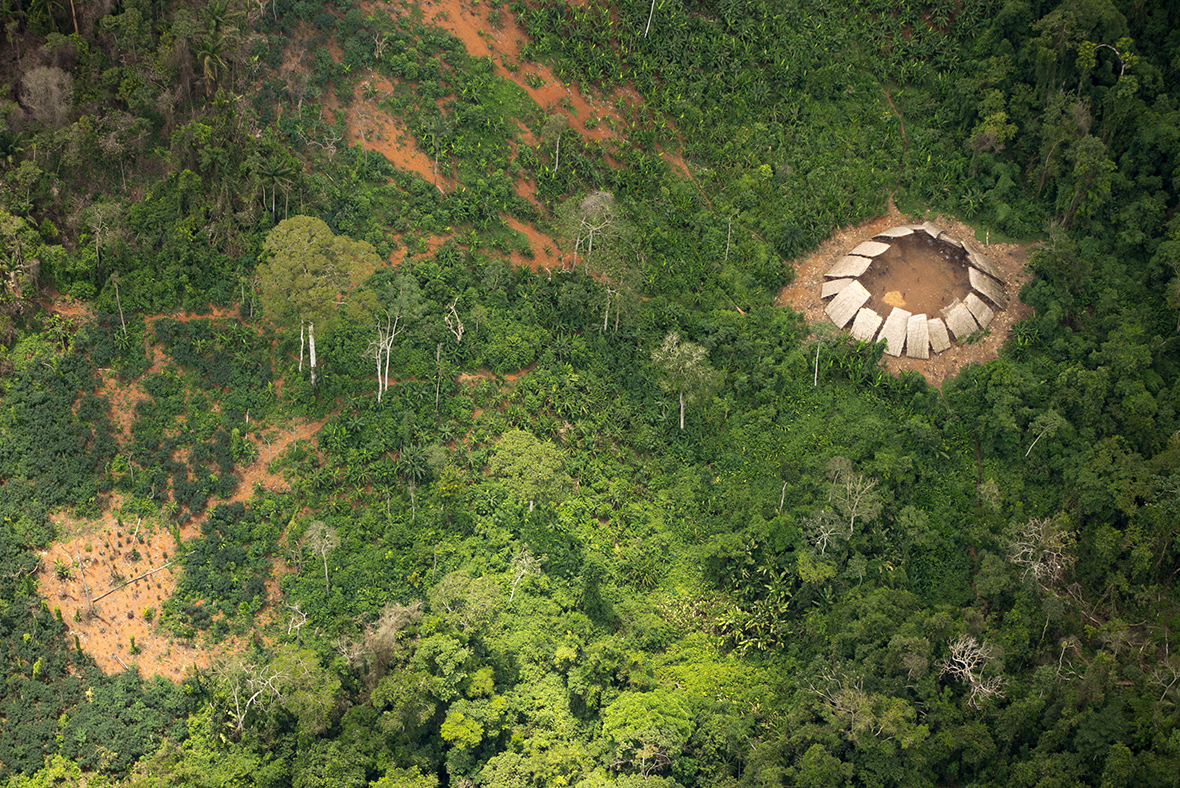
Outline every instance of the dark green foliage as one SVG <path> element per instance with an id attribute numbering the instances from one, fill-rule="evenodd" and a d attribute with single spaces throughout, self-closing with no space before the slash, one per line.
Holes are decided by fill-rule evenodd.
<path id="1" fill-rule="evenodd" d="M 150 362 L 143 351 L 145 326 L 141 316 L 131 315 L 126 323 L 126 332 L 117 313 L 100 312 L 96 315 L 95 320 L 81 327 L 75 339 L 76 346 L 80 352 L 85 353 L 94 366 L 101 369 L 116 369 L 123 378 L 134 378 L 147 370 Z"/>
<path id="2" fill-rule="evenodd" d="M 181 741 L 186 735 L 183 718 L 192 708 L 192 703 L 184 688 L 158 678 L 145 683 L 134 670 L 129 670 L 93 689 L 85 700 L 66 713 L 60 726 L 61 753 L 89 771 L 112 773 L 121 773 L 139 758 L 153 751 L 166 736 Z"/>
<path id="3" fill-rule="evenodd" d="M 0 660 L 7 678 L 0 699 L 0 744 L 1 776 L 33 772 L 45 765 L 46 759 L 59 753 L 89 771 L 121 773 L 135 760 L 153 750 L 165 735 L 181 741 L 186 735 L 183 719 L 193 708 L 190 689 L 159 679 L 144 683 L 133 670 L 108 679 L 69 641 L 65 628 L 40 601 L 22 591 L 0 588 L 4 593 L 0 608 Z M 17 568 L 28 562 L 7 555 L 4 565 Z M 0 545 L 8 539 L 6 531 L 0 537 Z"/>
<path id="4" fill-rule="evenodd" d="M 185 544 L 184 571 L 172 597 L 161 612 L 161 623 L 182 636 L 191 637 L 195 630 L 207 630 L 217 622 L 229 622 L 237 630 L 248 625 L 252 618 L 266 603 L 265 583 L 270 571 L 270 558 L 276 550 L 281 527 L 281 499 L 256 499 L 248 510 L 242 503 L 222 504 L 210 510 L 202 526 L 202 536 Z"/>
<path id="5" fill-rule="evenodd" d="M 234 434 L 238 434 L 238 453 L 244 459 L 241 435 L 250 429 L 249 420 L 263 421 L 274 403 L 270 361 L 263 351 L 264 341 L 250 327 L 231 321 L 215 323 L 207 320 L 177 322 L 162 317 L 154 323 L 154 334 L 191 378 L 170 370 L 147 375 L 140 384 L 150 398 L 138 403 L 131 429 L 132 439 L 130 460 L 138 467 L 120 475 L 116 481 L 122 488 L 151 499 L 162 500 L 170 493 L 179 517 L 187 517 L 202 510 L 210 496 L 227 497 L 236 490 Z M 189 379 L 198 389 L 186 393 Z"/>
<path id="6" fill-rule="evenodd" d="M 21 543 L 40 546 L 51 540 L 53 534 L 45 518 L 50 510 L 65 506 L 94 507 L 103 488 L 105 466 L 115 451 L 106 400 L 92 393 L 96 383 L 94 369 L 79 349 L 57 356 L 48 352 L 29 362 L 21 371 L 4 381 L 4 412 L 0 419 L 0 467 L 5 468 L 0 483 L 0 510 Z"/>
<path id="7" fill-rule="evenodd" d="M 227 430 L 245 426 L 244 419 L 248 412 L 254 420 L 265 421 L 273 399 L 269 344 L 256 328 L 234 321 L 191 320 L 181 323 L 161 318 L 154 323 L 155 338 L 166 348 L 170 356 L 185 369 L 197 372 L 200 389 L 220 392 L 222 426 Z"/>
<path id="8" fill-rule="evenodd" d="M 91 327 L 12 322 L 42 332 L 40 349 L 13 355 L 0 426 L 0 613 L 7 667 L 0 764 L 29 773 L 53 753 L 117 774 L 166 736 L 182 739 L 180 692 L 127 674 L 107 683 L 87 672 L 50 613 L 30 601 L 36 557 L 23 548 L 47 542 L 49 509 L 90 504 L 109 482 L 188 517 L 233 491 L 254 422 L 277 426 L 292 411 L 326 418 L 313 442 L 294 444 L 276 464 L 291 490 L 213 509 L 185 550 L 182 576 L 160 619 L 180 635 L 250 633 L 274 560 L 287 566 L 273 624 L 248 653 L 197 691 L 196 743 L 167 747 L 142 772 L 143 781 L 248 779 L 260 784 L 708 785 L 1169 785 L 1177 773 L 1177 600 L 1180 378 L 1175 309 L 1180 253 L 1174 4 L 1114 2 L 733 2 L 576 4 L 543 0 L 510 9 L 529 34 L 525 55 L 546 59 L 563 79 L 635 88 L 645 102 L 616 101 L 624 138 L 603 146 L 565 135 L 558 169 L 550 140 L 522 145 L 517 122 L 541 138 L 550 113 L 412 8 L 401 14 L 282 0 L 243 20 L 221 2 L 199 11 L 162 4 L 134 25 L 134 2 L 46 52 L 75 75 L 77 124 L 29 116 L 38 152 L 11 127 L 0 138 L 6 205 L 65 246 L 44 263 L 59 289 L 96 296 L 103 311 Z M 1035 314 L 1017 325 L 999 361 L 968 367 L 937 391 L 915 374 L 886 374 L 880 344 L 821 340 L 790 310 L 772 305 L 794 259 L 839 227 L 881 213 L 887 194 L 916 215 L 929 208 L 973 221 L 991 237 L 1044 235 L 1023 297 Z M 325 375 L 314 391 L 294 373 L 299 341 L 257 327 L 249 277 L 266 232 L 295 209 L 400 259 L 421 298 L 390 347 L 390 386 L 376 403 L 371 345 L 381 293 L 351 292 L 334 330 L 317 335 Z M 565 210 L 606 189 L 617 209 L 619 260 L 540 274 L 508 268 L 501 256 L 524 248 L 504 218 L 560 225 Z M 441 189 L 358 147 L 340 147 L 341 122 L 314 104 L 330 92 L 346 108 L 368 68 L 392 81 L 385 103 L 439 169 Z M 663 390 L 651 353 L 672 331 L 703 348 L 722 382 L 680 431 L 676 393 Z M 176 363 L 144 378 L 127 458 L 115 454 L 89 362 L 129 379 L 146 371 L 145 339 Z M 225 677 L 238 668 L 259 688 L 269 669 L 316 679 L 250 710 L 236 730 Z M 138 312 L 236 300 L 245 321 L 156 319 L 149 328 Z M 66 30 L 65 8 L 29 6 L 13 30 Z M 271 78 L 300 53 L 307 71 L 290 80 Z M 107 213 L 87 193 L 106 189 L 122 203 Z M 517 179 L 535 181 L 539 206 L 517 196 Z M 94 106 L 106 103 L 135 117 L 127 128 Z M 148 56 L 166 75 L 136 76 Z M 231 45 L 241 24 L 253 49 Z"/>
<path id="9" fill-rule="evenodd" d="M 7 680 L 0 702 L 0 753 L 6 774 L 34 771 L 42 766 L 46 757 L 58 751 L 56 719 L 64 712 L 83 700 L 87 685 L 97 677 L 91 663 L 67 645 L 63 627 L 36 599 L 20 593 L 15 597 L 28 607 L 24 610 L 13 609 L 7 599 L 0 615 L 0 648 Z"/>

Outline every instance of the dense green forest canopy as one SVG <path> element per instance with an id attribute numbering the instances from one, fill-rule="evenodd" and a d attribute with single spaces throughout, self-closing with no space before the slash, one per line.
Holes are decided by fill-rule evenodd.
<path id="1" fill-rule="evenodd" d="M 660 0 L 398 3 L 292 0 L 2 0 L 0 131 L 0 778 L 9 785 L 380 786 L 1173 786 L 1180 783 L 1180 596 L 1180 216 L 1180 4 L 1171 0 Z M 821 331 L 775 300 L 799 258 L 838 228 L 880 215 L 891 198 L 909 216 L 952 215 L 991 236 L 1033 244 L 1031 281 L 1019 295 L 1034 313 L 1014 327 L 998 359 L 967 367 L 940 388 L 881 368 L 882 347 Z M 87 635 L 109 601 L 149 578 L 171 596 L 133 616 L 153 638 L 220 652 L 177 683 L 161 678 L 133 639 L 110 646 L 123 671 L 104 675 Z M 395 164 L 351 126 L 360 111 L 393 117 L 430 177 Z M 544 73 L 599 98 L 595 117 L 576 114 L 573 94 L 543 105 Z M 273 441 L 293 423 L 319 425 L 309 440 Z M 449 32 L 474 19 L 481 33 L 463 39 Z"/>

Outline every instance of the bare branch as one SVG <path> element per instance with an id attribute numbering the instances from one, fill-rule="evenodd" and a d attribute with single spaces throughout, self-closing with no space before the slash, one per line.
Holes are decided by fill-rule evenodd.
<path id="1" fill-rule="evenodd" d="M 110 589 L 99 596 L 94 598 L 91 603 L 96 602 L 117 591 L 129 585 L 164 569 L 184 559 L 188 553 L 177 557 L 161 566 L 154 569 L 150 570 L 115 587 Z"/>
<path id="2" fill-rule="evenodd" d="M 874 492 L 878 483 L 877 479 L 854 472 L 850 461 L 843 457 L 837 456 L 828 462 L 830 477 L 832 481 L 829 491 L 829 501 L 848 518 L 846 538 L 851 539 L 854 533 L 855 521 L 857 517 L 867 520 L 875 519 L 880 512 L 882 506 L 879 495 Z"/>
<path id="3" fill-rule="evenodd" d="M 513 560 L 511 565 L 513 573 L 513 579 L 509 602 L 510 604 L 513 599 L 518 585 L 526 575 L 535 573 L 539 570 L 541 562 L 526 549 L 523 549 Z"/>
<path id="4" fill-rule="evenodd" d="M 326 557 L 327 553 L 339 546 L 340 540 L 335 528 L 328 526 L 322 521 L 315 521 L 309 529 L 306 538 L 306 544 L 314 552 L 320 555 L 323 562 L 325 578 L 325 597 L 330 596 L 330 589 L 329 572 Z"/>
<path id="5" fill-rule="evenodd" d="M 1011 562 L 1024 568 L 1024 577 L 1030 577 L 1045 588 L 1062 579 L 1075 560 L 1072 551 L 1075 541 L 1074 534 L 1065 528 L 1063 521 L 1059 518 L 1034 518 L 1016 527 L 1008 539 L 1008 557 Z"/>
<path id="6" fill-rule="evenodd" d="M 294 632 L 298 636 L 302 626 L 306 624 L 308 617 L 300 608 L 298 605 L 285 604 L 286 607 L 293 612 L 289 621 L 288 630 L 288 636 Z"/>
<path id="7" fill-rule="evenodd" d="M 1157 664 L 1150 674 L 1151 680 L 1163 689 L 1158 701 L 1161 704 L 1180 679 L 1180 657 L 1171 657 Z"/>
<path id="8" fill-rule="evenodd" d="M 465 328 L 459 317 L 456 309 L 457 297 L 449 307 L 450 314 L 444 315 L 444 319 L 447 326 L 451 333 L 455 335 L 457 343 L 461 343 Z"/>
<path id="9" fill-rule="evenodd" d="M 836 540 L 847 538 L 842 520 L 838 518 L 835 512 L 829 509 L 823 509 L 804 519 L 803 524 L 803 531 L 805 539 L 823 555 L 829 547 L 833 545 Z"/>
<path id="10" fill-rule="evenodd" d="M 280 681 L 284 675 L 270 667 L 262 667 L 236 658 L 218 665 L 213 671 L 226 685 L 228 695 L 226 699 L 227 707 L 224 711 L 230 718 L 235 735 L 240 736 L 244 730 L 246 719 L 252 709 L 266 707 L 271 702 L 281 697 Z"/>
<path id="11" fill-rule="evenodd" d="M 993 697 L 1003 697 L 1002 689 L 1007 680 L 1001 675 L 984 676 L 983 672 L 998 655 L 994 648 L 985 644 L 980 644 L 974 636 L 962 635 L 950 642 L 950 654 L 943 663 L 940 675 L 949 675 L 966 683 L 969 689 L 968 700 L 969 705 L 978 708 L 985 699 Z"/>

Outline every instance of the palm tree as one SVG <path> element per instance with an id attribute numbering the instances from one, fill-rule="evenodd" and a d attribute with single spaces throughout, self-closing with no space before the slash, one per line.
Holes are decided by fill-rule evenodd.
<path id="1" fill-rule="evenodd" d="M 430 136 L 434 155 L 434 165 L 433 170 L 434 184 L 437 188 L 437 182 L 440 152 L 444 146 L 445 137 L 449 136 L 451 129 L 451 123 L 444 115 L 438 115 L 431 119 L 426 128 L 426 133 Z"/>
<path id="2" fill-rule="evenodd" d="M 201 66 L 205 84 L 206 97 L 211 97 L 217 81 L 226 68 L 226 62 L 223 56 L 226 41 L 224 37 L 211 28 L 210 33 L 198 46 L 196 52 L 197 59 Z"/>
<path id="3" fill-rule="evenodd" d="M 276 210 L 276 199 L 277 191 L 281 189 L 287 197 L 294 172 L 293 168 L 285 161 L 275 158 L 269 158 L 261 161 L 256 168 L 256 174 L 262 182 L 262 193 L 264 206 L 266 189 L 268 183 L 271 191 L 271 199 L 270 210 L 273 216 Z"/>
<path id="4" fill-rule="evenodd" d="M 17 161 L 19 153 L 24 152 L 28 135 L 24 132 L 13 132 L 6 130 L 0 130 L 0 162 L 7 168 L 12 168 Z"/>
<path id="5" fill-rule="evenodd" d="M 211 30 L 223 34 L 237 31 L 236 20 L 243 13 L 236 9 L 231 8 L 231 0 L 212 0 L 204 10 L 205 19 Z"/>
<path id="6" fill-rule="evenodd" d="M 64 10 L 62 3 L 58 0 L 30 0 L 26 14 L 26 20 L 29 28 L 38 33 L 57 32 L 56 16 Z"/>
<path id="7" fill-rule="evenodd" d="M 407 445 L 401 450 L 398 462 L 398 471 L 409 484 L 419 484 L 429 476 L 430 470 L 426 454 L 423 448 L 417 445 Z"/>

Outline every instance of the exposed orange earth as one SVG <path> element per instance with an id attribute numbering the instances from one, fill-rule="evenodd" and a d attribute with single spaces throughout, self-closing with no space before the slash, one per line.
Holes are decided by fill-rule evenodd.
<path id="1" fill-rule="evenodd" d="M 155 626 L 162 604 L 173 594 L 180 565 L 172 563 L 183 550 L 183 542 L 200 534 L 203 512 L 178 529 L 179 542 L 160 517 L 143 518 L 119 514 L 122 501 L 115 497 L 100 516 L 92 520 L 77 519 L 60 512 L 52 517 L 61 538 L 42 553 L 38 577 L 41 592 L 50 606 L 59 608 L 70 633 L 106 673 L 118 672 L 135 663 L 143 675 L 161 675 L 178 682 L 194 667 L 203 669 L 239 645 L 230 640 L 214 648 L 172 638 Z M 227 499 L 210 501 L 210 508 L 220 503 L 250 499 L 257 484 L 274 491 L 287 489 L 285 480 L 267 470 L 270 459 L 278 456 L 294 441 L 311 439 L 323 422 L 310 422 L 289 427 L 268 443 L 257 443 L 257 460 L 240 471 L 239 490 Z M 134 382 L 124 391 L 115 391 L 114 403 L 121 394 L 130 400 L 143 396 Z M 277 581 L 268 583 L 272 605 L 277 604 Z M 132 637 L 139 653 L 130 653 Z M 93 604 L 93 615 L 89 614 L 88 595 Z M 153 621 L 147 620 L 151 608 Z"/>
<path id="2" fill-rule="evenodd" d="M 349 131 L 349 144 L 360 142 L 365 149 L 380 153 L 399 169 L 415 173 L 428 181 L 435 182 L 434 164 L 425 152 L 418 148 L 413 138 L 399 121 L 379 106 L 379 102 L 393 93 L 393 86 L 389 79 L 380 75 L 372 75 L 361 81 L 355 89 L 355 100 L 346 113 Z M 453 181 L 440 172 L 437 179 L 438 185 L 445 190 L 454 186 Z"/>
<path id="3" fill-rule="evenodd" d="M 58 608 L 71 636 L 77 636 L 79 646 L 106 672 L 119 672 L 134 664 L 144 676 L 160 675 L 179 682 L 192 668 L 207 668 L 220 656 L 239 647 L 232 639 L 214 648 L 169 637 L 155 625 L 163 603 L 173 594 L 180 565 L 174 563 L 185 541 L 199 535 L 204 513 L 179 528 L 176 535 L 166 526 L 163 516 L 142 517 L 124 513 L 122 497 L 115 495 L 96 519 L 82 519 L 60 511 L 51 517 L 60 539 L 43 552 L 37 577 L 40 589 L 51 608 Z M 323 421 L 291 425 L 266 442 L 254 437 L 256 461 L 238 471 L 240 485 L 232 497 L 210 501 L 209 505 L 249 499 L 257 485 L 276 492 L 287 488 L 286 480 L 266 469 L 293 441 L 312 439 Z M 127 382 L 110 371 L 99 371 L 103 378 L 96 392 L 109 399 L 118 445 L 128 447 L 136 404 L 148 397 L 141 387 L 143 377 Z M 90 306 L 52 292 L 46 310 L 78 322 L 92 316 Z M 183 321 L 195 319 L 237 319 L 236 310 L 216 307 L 201 316 L 179 312 L 145 317 L 146 324 L 165 318 Z M 160 371 L 168 360 L 158 347 L 148 346 L 154 362 L 145 375 Z M 277 565 L 267 585 L 273 605 L 278 602 L 277 577 L 284 569 Z M 130 638 L 134 637 L 137 653 L 132 655 Z"/>
<path id="4" fill-rule="evenodd" d="M 614 99 L 637 103 L 641 101 L 635 92 L 618 90 L 610 101 L 586 94 L 575 84 L 564 84 L 547 66 L 537 63 L 521 63 L 519 56 L 521 45 L 528 39 L 524 32 L 509 14 L 500 14 L 498 27 L 489 21 L 489 8 L 481 4 L 470 5 L 459 0 L 440 0 L 420 4 L 431 23 L 446 30 L 462 41 L 469 54 L 475 57 L 490 57 L 496 74 L 519 85 L 537 104 L 548 112 L 559 112 L 563 110 L 561 103 L 567 100 L 573 106 L 573 112 L 566 112 L 571 127 L 588 140 L 620 139 L 610 126 L 622 122 L 613 105 Z M 371 7 L 389 9 L 391 13 L 397 13 L 393 4 L 374 2 Z M 529 75 L 538 75 L 543 83 L 534 89 L 528 82 Z M 599 122 L 589 130 L 585 124 L 590 117 Z"/>
<path id="5" fill-rule="evenodd" d="M 142 518 L 120 514 L 123 502 L 115 497 L 95 519 L 77 519 L 62 511 L 52 518 L 62 538 L 43 553 L 37 580 L 49 606 L 59 608 L 70 633 L 106 672 L 117 672 L 135 664 L 143 675 L 161 675 L 178 681 L 194 668 L 204 668 L 241 645 L 229 640 L 215 647 L 171 639 L 156 627 L 161 606 L 173 593 L 180 564 L 173 564 L 185 541 L 199 534 L 203 513 L 179 529 L 180 544 L 161 517 Z M 487 7 L 454 0 L 422 3 L 425 20 L 450 32 L 463 42 L 471 56 L 491 58 L 496 74 L 519 85 L 547 114 L 565 113 L 570 128 L 588 141 L 609 145 L 623 140 L 615 129 L 625 124 L 616 108 L 642 105 L 642 100 L 633 90 L 617 89 L 609 96 L 596 96 L 574 84 L 565 84 L 545 64 L 521 63 L 519 53 L 527 38 L 510 14 L 499 13 L 493 26 Z M 348 138 L 335 141 L 337 147 L 357 143 L 382 155 L 397 168 L 416 174 L 447 192 L 458 185 L 442 171 L 436 175 L 434 163 L 399 121 L 378 105 L 394 88 L 388 78 L 370 72 L 358 81 L 354 102 L 344 111 Z M 267 464 L 294 441 L 312 439 L 321 422 L 290 426 L 267 445 L 257 445 L 259 459 L 240 472 L 239 488 L 229 501 L 246 501 L 258 484 L 270 490 L 282 489 L 286 482 L 267 471 Z M 513 251 L 510 262 L 550 273 L 563 269 L 562 243 L 528 224 L 506 215 L 505 224 L 528 238 L 532 256 Z M 99 390 L 112 401 L 111 415 L 124 446 L 129 439 L 135 405 L 146 396 L 136 380 L 126 384 L 107 374 Z M 86 305 L 56 296 L 48 308 L 67 317 L 83 318 L 90 314 Z M 293 85 L 307 68 L 305 51 L 292 49 L 282 70 Z M 365 10 L 399 15 L 407 12 L 403 4 L 372 2 L 364 4 Z M 216 310 L 208 315 L 171 314 L 146 318 L 149 322 L 162 317 L 184 320 L 206 317 L 233 319 L 231 312 Z M 535 183 L 521 179 L 514 185 L 517 193 L 537 206 Z M 522 124 L 513 147 L 539 145 L 539 139 Z M 159 371 L 168 360 L 158 348 L 148 347 L 154 361 L 150 371 Z M 680 156 L 664 152 L 663 156 L 678 172 L 689 173 Z M 275 567 L 268 587 L 277 605 L 277 577 L 283 567 Z M 424 238 L 428 249 L 443 245 L 447 237 Z M 321 98 L 328 111 L 338 110 L 330 92 Z M 404 258 L 404 248 L 391 255 L 390 263 L 396 265 Z M 301 98 L 289 111 L 304 112 Z M 504 377 L 513 381 L 525 371 Z M 130 653 L 133 636 L 137 653 Z"/>
<path id="6" fill-rule="evenodd" d="M 518 85 L 547 114 L 565 114 L 569 127 L 588 141 L 610 145 L 623 139 L 614 129 L 625 124 L 616 106 L 638 107 L 644 102 L 636 92 L 626 88 L 615 89 L 610 96 L 597 96 L 574 83 L 566 84 L 545 64 L 520 62 L 520 50 L 528 37 L 510 14 L 460 0 L 443 0 L 419 4 L 426 21 L 451 33 L 463 43 L 470 56 L 489 58 L 497 75 Z M 359 79 L 351 106 L 343 110 L 348 132 L 343 144 L 361 144 L 365 149 L 380 153 L 395 167 L 418 175 L 447 192 L 458 184 L 430 159 L 399 120 L 380 107 L 381 100 L 390 95 L 394 87 L 388 78 L 371 72 Z M 504 216 L 507 225 L 527 238 L 533 254 L 511 253 L 511 264 L 552 272 L 562 267 L 561 241 L 511 217 Z M 404 4 L 378 1 L 361 4 L 367 12 L 399 16 L 409 12 Z M 536 205 L 535 183 L 521 178 L 515 185 L 516 193 Z M 524 126 L 512 143 L 515 147 L 539 145 L 538 139 Z M 677 171 L 687 176 L 690 170 L 679 155 L 663 151 L 662 156 Z M 338 110 L 333 96 L 325 94 L 324 103 L 329 113 Z M 298 71 L 298 62 L 285 67 L 291 75 Z M 339 51 L 331 53 L 339 60 Z M 494 13 L 495 25 L 489 16 Z"/>

